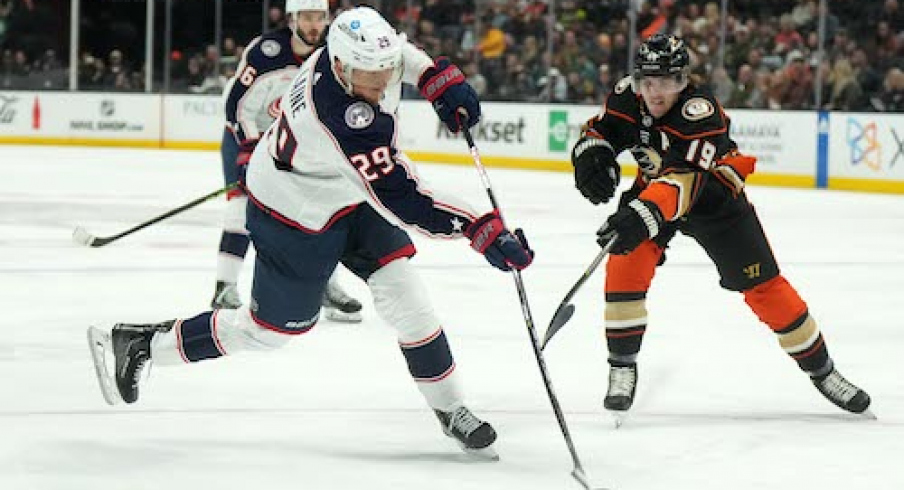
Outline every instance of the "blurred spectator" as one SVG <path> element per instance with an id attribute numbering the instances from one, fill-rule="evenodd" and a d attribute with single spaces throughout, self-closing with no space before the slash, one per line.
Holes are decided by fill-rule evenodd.
<path id="1" fill-rule="evenodd" d="M 853 69 L 849 61 L 845 59 L 840 59 L 835 62 L 828 79 L 831 90 L 828 101 L 825 108 L 830 110 L 857 111 L 862 109 L 861 104 L 863 92 L 855 77 Z"/>
<path id="2" fill-rule="evenodd" d="M 541 77 L 538 81 L 539 94 L 538 101 L 548 101 L 554 103 L 558 103 L 567 102 L 568 90 L 568 86 L 566 80 L 557 67 L 553 67 L 548 70 L 548 75 Z"/>
<path id="3" fill-rule="evenodd" d="M 752 100 L 757 89 L 755 82 L 755 73 L 749 65 L 744 64 L 737 70 L 737 80 L 730 96 L 725 104 L 728 107 L 753 108 Z"/>
<path id="4" fill-rule="evenodd" d="M 873 107 L 877 110 L 889 112 L 904 112 L 904 72 L 898 68 L 894 68 L 888 71 L 884 81 L 882 90 L 872 101 Z"/>
<path id="5" fill-rule="evenodd" d="M 819 57 L 819 0 L 729 0 L 723 67 L 718 67 L 721 23 L 719 0 L 644 0 L 638 18 L 636 35 L 663 32 L 681 34 L 690 48 L 693 78 L 712 87 L 716 96 L 729 107 L 811 109 L 815 105 L 814 88 L 819 83 L 823 107 L 869 110 L 900 110 L 900 72 L 904 65 L 904 11 L 901 0 L 832 0 L 826 21 L 826 56 Z M 555 19 L 548 18 L 548 0 L 383 0 L 370 3 L 395 17 L 397 26 L 409 33 L 411 40 L 433 55 L 443 53 L 464 69 L 485 100 L 551 101 L 600 104 L 614 83 L 626 75 L 632 48 L 628 45 L 630 27 L 625 10 L 627 0 L 561 0 L 555 3 Z M 67 61 L 60 53 L 67 53 L 68 0 L 0 0 L 0 48 L 3 54 L 0 76 L 1 88 L 59 89 L 68 87 Z M 80 88 L 91 90 L 141 90 L 144 85 L 143 32 L 145 8 L 140 2 L 120 2 L 114 7 L 83 1 L 81 60 L 77 71 Z M 221 49 L 212 44 L 214 30 L 208 23 L 175 21 L 169 87 L 174 90 L 216 94 L 234 71 L 244 48 L 235 41 L 247 42 L 260 32 L 260 7 L 232 7 L 224 19 Z M 173 0 L 174 18 L 200 20 L 210 15 L 207 2 Z M 282 8 L 275 6 L 268 13 L 270 28 L 283 27 L 286 21 Z M 333 7 L 341 10 L 357 3 L 350 0 L 331 0 Z M 159 80 L 163 70 L 158 66 L 153 76 Z M 404 95 L 417 97 L 417 91 L 405 90 Z"/>
<path id="6" fill-rule="evenodd" d="M 786 93 L 781 105 L 782 108 L 795 110 L 811 108 L 813 103 L 813 77 L 810 68 L 801 52 L 794 49 L 788 56 L 788 60 L 785 69 L 788 84 Z"/>
<path id="7" fill-rule="evenodd" d="M 474 89 L 479 97 L 483 98 L 487 92 L 487 80 L 483 75 L 479 73 L 476 62 L 469 62 L 463 66 L 462 70 L 467 79 L 467 81 Z"/>
<path id="8" fill-rule="evenodd" d="M 781 16 L 779 23 L 780 29 L 774 38 L 774 52 L 777 54 L 784 54 L 794 49 L 800 49 L 803 45 L 803 38 L 796 30 L 794 23 L 790 14 L 786 14 Z"/>
<path id="9" fill-rule="evenodd" d="M 734 83 L 729 76 L 727 70 L 723 67 L 718 67 L 712 70 L 712 75 L 710 78 L 710 85 L 714 95 L 721 104 L 726 105 L 731 97 L 735 89 Z"/>

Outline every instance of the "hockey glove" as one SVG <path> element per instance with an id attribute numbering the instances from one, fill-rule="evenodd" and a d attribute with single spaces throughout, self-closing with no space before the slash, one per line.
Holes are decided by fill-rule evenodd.
<path id="1" fill-rule="evenodd" d="M 712 170 L 715 176 L 732 191 L 733 195 L 737 196 L 742 192 L 745 186 L 746 178 L 755 171 L 756 158 L 751 156 L 743 155 L 735 150 L 719 160 Z"/>
<path id="2" fill-rule="evenodd" d="M 528 242 L 522 230 L 518 229 L 512 232 L 504 228 L 501 220 L 497 211 L 493 211 L 482 216 L 472 223 L 465 231 L 465 236 L 471 240 L 471 247 L 478 252 L 483 254 L 491 265 L 503 271 L 509 271 L 513 268 L 521 270 L 530 265 L 534 256 L 534 251 L 530 249 Z"/>
<path id="3" fill-rule="evenodd" d="M 575 183 L 576 187 L 586 199 L 595 205 L 608 202 L 613 196 L 620 179 L 620 166 L 616 161 L 613 147 L 605 140 L 597 137 L 585 136 L 578 140 L 573 149 L 571 158 L 575 171 Z"/>
<path id="4" fill-rule="evenodd" d="M 418 82 L 418 87 L 424 98 L 431 102 L 438 116 L 451 132 L 457 132 L 461 130 L 462 120 L 462 111 L 466 114 L 468 127 L 475 125 L 481 118 L 481 109 L 477 94 L 471 86 L 467 83 L 464 75 L 458 66 L 451 63 L 448 58 L 440 57 L 435 60 L 435 65 L 425 70 Z"/>
<path id="5" fill-rule="evenodd" d="M 633 199 L 608 218 L 606 222 L 597 233 L 598 237 L 597 242 L 604 247 L 616 233 L 618 236 L 611 250 L 612 254 L 626 254 L 632 251 L 644 241 L 658 235 L 664 223 L 664 218 L 656 205 L 651 202 L 639 199 Z"/>

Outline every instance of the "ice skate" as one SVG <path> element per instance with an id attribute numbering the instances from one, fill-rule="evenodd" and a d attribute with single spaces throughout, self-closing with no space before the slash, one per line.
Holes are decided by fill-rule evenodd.
<path id="1" fill-rule="evenodd" d="M 475 416 L 466 407 L 462 406 L 451 412 L 446 412 L 439 410 L 434 411 L 440 422 L 444 432 L 447 436 L 456 440 L 459 445 L 466 453 L 485 459 L 496 461 L 499 457 L 492 445 L 496 439 L 497 434 L 491 425 Z"/>
<path id="2" fill-rule="evenodd" d="M 871 402 L 869 395 L 864 391 L 846 379 L 833 367 L 827 375 L 812 379 L 815 386 L 826 398 L 837 406 L 845 410 L 856 414 L 860 414 L 867 418 L 875 419 L 875 416 L 868 408 Z"/>
<path id="3" fill-rule="evenodd" d="M 92 326 L 88 330 L 88 339 L 101 391 L 107 403 L 113 405 L 119 402 L 134 403 L 138 397 L 138 386 L 142 372 L 150 359 L 150 341 L 155 333 L 169 330 L 173 325 L 173 320 L 159 324 L 149 325 L 115 324 L 110 335 Z M 112 356 L 114 370 L 111 374 L 109 361 Z"/>
<path id="4" fill-rule="evenodd" d="M 613 417 L 616 428 L 618 428 L 626 421 L 628 412 L 633 403 L 637 382 L 637 370 L 636 363 L 623 366 L 610 366 L 608 389 L 604 401 L 604 406 L 610 413 Z"/>
<path id="5" fill-rule="evenodd" d="M 213 298 L 210 305 L 212 309 L 238 309 L 242 304 L 240 297 L 238 293 L 236 283 L 220 281 L 217 281 Z"/>
<path id="6" fill-rule="evenodd" d="M 333 321 L 348 323 L 358 323 L 362 321 L 362 317 L 361 313 L 362 305 L 359 301 L 351 297 L 343 290 L 334 276 L 330 278 L 325 291 L 322 303 L 326 318 Z"/>

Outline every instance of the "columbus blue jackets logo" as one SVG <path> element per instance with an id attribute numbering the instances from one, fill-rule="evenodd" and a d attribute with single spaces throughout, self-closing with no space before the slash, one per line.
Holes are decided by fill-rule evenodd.
<path id="1" fill-rule="evenodd" d="M 261 45 L 261 50 L 263 54 L 271 58 L 277 56 L 280 52 L 282 48 L 278 42 L 274 40 L 265 40 Z"/>
<path id="2" fill-rule="evenodd" d="M 368 102 L 359 101 L 349 105 L 345 112 L 345 123 L 351 128 L 356 129 L 360 129 L 368 127 L 373 122 L 375 114 L 373 107 Z"/>

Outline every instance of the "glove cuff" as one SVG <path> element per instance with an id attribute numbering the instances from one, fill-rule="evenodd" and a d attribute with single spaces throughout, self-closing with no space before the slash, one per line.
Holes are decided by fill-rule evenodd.
<path id="1" fill-rule="evenodd" d="M 628 202 L 628 206 L 635 211 L 648 231 L 648 236 L 652 238 L 658 235 L 660 231 L 660 225 L 663 221 L 662 215 L 655 204 L 650 203 L 637 199 Z"/>
<path id="2" fill-rule="evenodd" d="M 614 156 L 615 152 L 614 149 L 610 143 L 607 140 L 595 137 L 590 137 L 584 136 L 575 146 L 573 152 L 573 156 L 575 159 L 589 149 L 595 147 L 600 147 L 608 149 Z"/>
<path id="3" fill-rule="evenodd" d="M 471 240 L 471 247 L 482 254 L 503 231 L 503 226 L 498 214 L 494 211 L 481 216 L 465 229 L 464 235 Z"/>
<path id="4" fill-rule="evenodd" d="M 437 64 L 427 69 L 421 77 L 418 84 L 421 93 L 428 101 L 433 102 L 443 94 L 449 86 L 465 82 L 465 76 L 459 67 L 445 61 L 445 66 L 440 69 L 439 64 L 439 59 Z"/>

